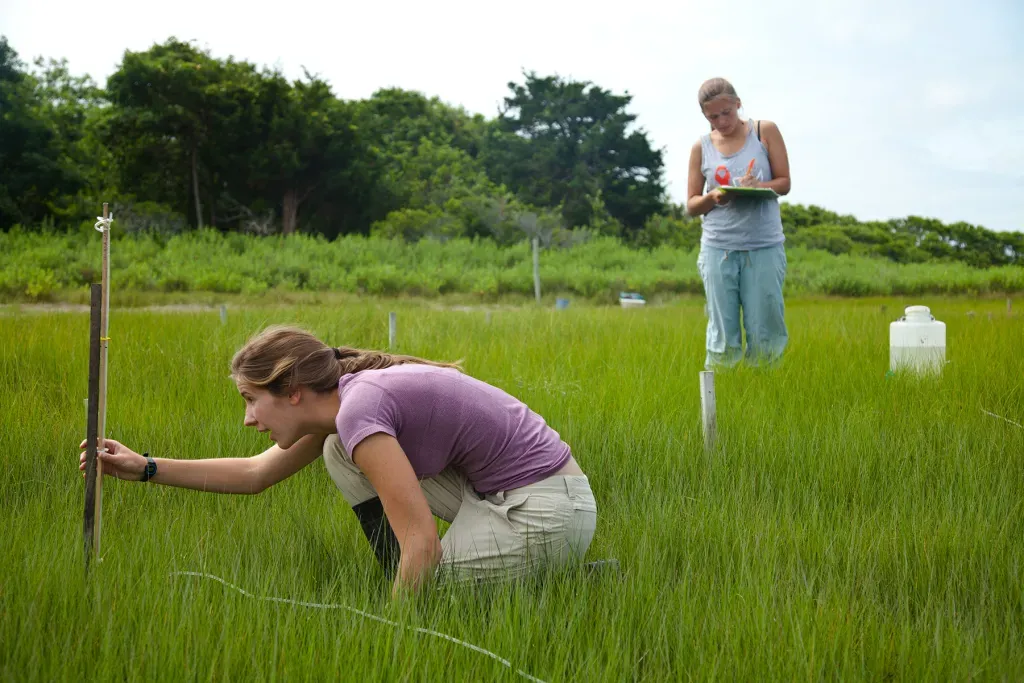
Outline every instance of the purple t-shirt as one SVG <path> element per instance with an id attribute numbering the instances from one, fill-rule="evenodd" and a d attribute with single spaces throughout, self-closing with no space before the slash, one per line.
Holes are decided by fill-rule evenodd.
<path id="1" fill-rule="evenodd" d="M 433 477 L 450 465 L 463 473 L 478 493 L 489 494 L 531 484 L 560 469 L 570 458 L 570 448 L 541 417 L 522 402 L 501 390 L 453 369 L 419 364 L 405 364 L 377 370 L 367 370 L 342 376 L 339 382 L 340 409 L 335 420 L 339 438 L 348 460 L 359 442 L 378 431 L 396 437 L 419 479 Z"/>

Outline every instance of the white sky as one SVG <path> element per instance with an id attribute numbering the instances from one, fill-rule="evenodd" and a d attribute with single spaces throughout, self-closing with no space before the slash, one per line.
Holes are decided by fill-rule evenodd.
<path id="1" fill-rule="evenodd" d="M 669 193 L 674 201 L 684 201 L 689 148 L 707 126 L 696 104 L 696 92 L 703 79 L 723 75 L 739 90 L 746 116 L 775 120 L 788 143 L 793 188 L 788 201 L 821 206 L 865 220 L 915 215 L 979 224 L 994 230 L 1024 230 L 1024 2 L 984 0 L 973 7 L 955 0 L 796 0 L 705 2 L 523 0 L 513 5 L 459 0 L 330 2 L 254 0 L 246 4 L 188 0 L 152 5 L 116 0 L 86 3 L 63 0 L 1 0 L 0 29 L 25 63 L 37 56 L 67 58 L 73 73 L 87 73 L 102 84 L 127 50 L 142 51 L 170 37 L 194 41 L 217 57 L 229 56 L 279 68 L 296 79 L 304 67 L 328 80 L 342 99 L 366 98 L 379 88 L 401 86 L 492 117 L 513 80 L 521 83 L 523 69 L 583 80 L 635 97 L 630 107 L 656 147 L 664 148 Z"/>

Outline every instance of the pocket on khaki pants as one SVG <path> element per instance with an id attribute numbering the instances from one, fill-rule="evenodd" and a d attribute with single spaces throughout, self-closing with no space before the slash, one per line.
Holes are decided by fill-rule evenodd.
<path id="1" fill-rule="evenodd" d="M 585 476 L 557 476 L 518 489 L 486 496 L 482 499 L 470 489 L 464 497 L 462 506 L 442 541 L 444 574 L 453 579 L 483 580 L 513 578 L 544 567 L 556 567 L 581 560 L 590 544 L 596 527 L 596 503 Z"/>

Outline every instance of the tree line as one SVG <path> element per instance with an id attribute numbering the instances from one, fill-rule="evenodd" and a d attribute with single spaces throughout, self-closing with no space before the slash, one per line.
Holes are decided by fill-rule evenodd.
<path id="1" fill-rule="evenodd" d="M 533 236 L 549 247 L 573 245 L 594 235 L 613 236 L 634 247 L 693 246 L 699 241 L 700 223 L 666 198 L 663 151 L 655 148 L 628 108 L 632 98 L 589 83 L 524 71 L 522 83 L 512 83 L 496 116 L 488 118 L 413 91 L 383 88 L 364 100 L 341 100 L 324 79 L 308 72 L 291 81 L 278 71 L 229 57 L 224 60 L 174 37 L 140 52 L 127 51 L 104 86 L 70 73 L 66 60 L 39 57 L 27 66 L 4 37 L 0 37 L 0 229 L 66 229 L 95 214 L 98 201 L 111 201 L 122 229 L 173 233 L 202 228 L 263 234 L 376 235 L 413 240 L 470 237 L 510 244 Z M 883 222 L 863 222 L 819 208 L 782 204 L 788 239 L 819 250 L 880 256 L 895 261 L 960 260 L 976 266 L 1024 264 L 1024 233 L 997 233 L 978 226 L 914 217 Z"/>

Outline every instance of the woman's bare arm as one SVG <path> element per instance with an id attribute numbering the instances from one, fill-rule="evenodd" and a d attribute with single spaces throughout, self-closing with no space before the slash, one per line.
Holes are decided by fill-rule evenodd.
<path id="1" fill-rule="evenodd" d="M 326 435 L 306 435 L 286 450 L 275 444 L 256 456 L 235 458 L 183 459 L 155 458 L 158 473 L 149 480 L 154 483 L 209 492 L 237 494 L 253 494 L 261 492 L 297 472 L 320 456 Z M 99 453 L 104 473 L 120 479 L 139 481 L 148 462 L 145 457 L 114 440 L 108 438 L 105 442 L 106 453 Z M 85 469 L 85 453 L 80 455 L 80 470 Z"/>

